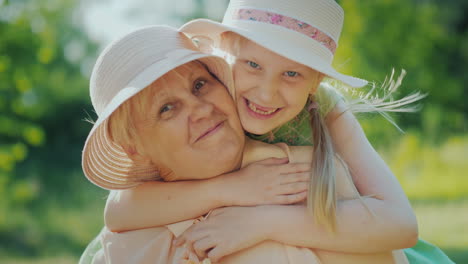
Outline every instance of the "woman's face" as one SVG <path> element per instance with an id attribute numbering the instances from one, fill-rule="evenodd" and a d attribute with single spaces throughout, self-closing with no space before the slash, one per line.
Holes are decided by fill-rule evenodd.
<path id="1" fill-rule="evenodd" d="M 233 70 L 235 81 L 236 96 L 237 106 L 241 122 L 245 130 L 251 133 L 258 134 L 264 134 L 284 124 L 296 116 L 304 107 L 310 93 L 314 93 L 321 79 L 320 73 L 308 67 L 281 56 L 247 39 L 242 39 L 239 48 L 237 52 Z"/>
<path id="2" fill-rule="evenodd" d="M 200 62 L 189 62 L 168 73 L 147 88 L 153 89 L 151 102 L 144 116 L 136 119 L 137 133 L 143 144 L 144 153 L 155 164 L 159 167 L 171 171 L 171 175 L 161 175 L 167 180 L 201 179 L 215 176 L 235 169 L 240 165 L 244 143 L 244 134 L 232 99 L 225 86 L 212 76 Z"/>

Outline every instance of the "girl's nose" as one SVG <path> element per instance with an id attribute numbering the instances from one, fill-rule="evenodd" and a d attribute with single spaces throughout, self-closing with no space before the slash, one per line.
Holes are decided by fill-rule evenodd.
<path id="1" fill-rule="evenodd" d="M 258 102 L 259 103 L 263 103 L 267 105 L 270 103 L 272 103 L 275 99 L 278 93 L 278 89 L 280 84 L 279 81 L 274 78 L 267 78 L 269 79 L 265 79 L 259 84 L 258 89 L 258 93 L 256 98 Z"/>
<path id="2" fill-rule="evenodd" d="M 193 122 L 196 122 L 205 118 L 209 117 L 212 113 L 214 109 L 214 105 L 212 103 L 201 99 L 196 97 L 193 99 L 195 99 L 191 106 L 190 120 Z"/>

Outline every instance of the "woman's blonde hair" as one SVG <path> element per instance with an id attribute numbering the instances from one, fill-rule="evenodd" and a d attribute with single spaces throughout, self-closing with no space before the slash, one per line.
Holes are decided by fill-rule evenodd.
<path id="1" fill-rule="evenodd" d="M 335 159 L 338 160 L 345 169 L 347 176 L 352 180 L 350 172 L 345 162 L 335 153 L 331 137 L 322 114 L 319 107 L 309 107 L 310 123 L 312 130 L 313 157 L 311 177 L 307 199 L 307 207 L 309 212 L 312 213 L 317 223 L 322 224 L 328 229 L 332 231 L 336 231 L 336 210 L 337 204 Z M 351 95 L 352 99 L 347 102 L 347 110 L 353 113 L 376 112 L 382 115 L 389 121 L 399 129 L 395 122 L 387 112 L 413 112 L 419 109 L 411 104 L 421 99 L 425 96 L 418 92 L 398 100 L 393 100 L 392 96 L 400 85 L 405 73 L 404 71 L 395 81 L 393 70 L 390 78 L 386 79 L 383 85 L 378 87 L 374 84 L 369 92 L 357 92 L 351 88 L 348 88 L 340 82 L 329 78 L 321 85 L 327 85 L 334 89 L 339 88 Z M 229 63 L 233 63 L 241 48 L 247 39 L 233 32 L 226 32 L 221 35 L 221 40 L 218 48 L 223 51 L 226 59 Z M 315 99 L 314 95 L 311 95 L 308 102 L 305 106 L 306 107 L 314 103 Z M 363 200 L 356 189 L 356 198 Z M 375 95 L 377 90 L 382 92 L 384 95 Z M 370 210 L 366 207 L 372 215 L 373 214 Z M 315 86 L 313 91 L 316 91 Z"/>

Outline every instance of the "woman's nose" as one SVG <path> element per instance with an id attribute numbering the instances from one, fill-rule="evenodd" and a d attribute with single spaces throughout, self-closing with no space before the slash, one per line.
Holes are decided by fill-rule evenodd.
<path id="1" fill-rule="evenodd" d="M 191 110 L 190 119 L 192 122 L 196 122 L 202 119 L 209 117 L 212 113 L 214 109 L 214 105 L 212 103 L 202 99 L 198 98 L 196 98 L 192 104 L 191 106 Z"/>

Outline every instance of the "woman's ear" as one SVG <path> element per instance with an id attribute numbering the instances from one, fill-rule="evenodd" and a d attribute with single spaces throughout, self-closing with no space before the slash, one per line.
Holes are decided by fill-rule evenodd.
<path id="1" fill-rule="evenodd" d="M 176 181 L 177 178 L 173 171 L 167 168 L 161 164 L 155 164 L 149 156 L 145 155 L 144 151 L 138 151 L 142 148 L 136 146 L 132 144 L 125 144 L 121 146 L 124 151 L 130 159 L 134 162 L 136 166 L 140 167 L 152 167 L 159 172 L 159 176 L 165 181 Z"/>
<path id="2" fill-rule="evenodd" d="M 323 73 L 319 72 L 317 72 L 317 76 L 312 84 L 312 85 L 309 92 L 312 95 L 314 95 L 316 92 L 320 84 L 325 76 Z"/>
<path id="3" fill-rule="evenodd" d="M 150 165 L 152 160 L 141 151 L 139 151 L 137 147 L 133 144 L 122 144 L 121 146 L 127 155 L 135 164 L 142 165 Z"/>

